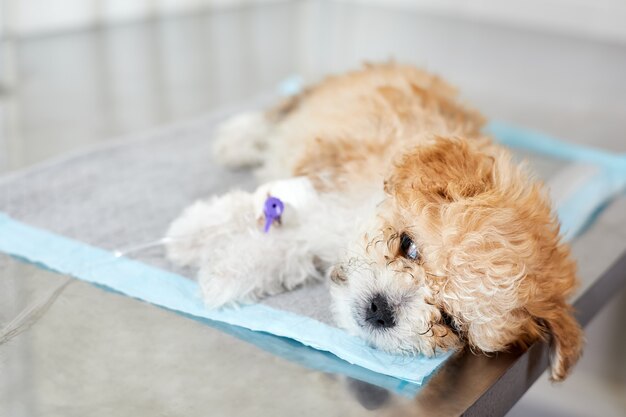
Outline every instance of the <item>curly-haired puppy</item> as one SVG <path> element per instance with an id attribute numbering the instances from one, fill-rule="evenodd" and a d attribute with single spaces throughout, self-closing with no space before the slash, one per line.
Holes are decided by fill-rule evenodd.
<path id="1" fill-rule="evenodd" d="M 576 285 L 576 269 L 568 247 L 560 241 L 559 226 L 542 185 L 511 160 L 509 153 L 481 133 L 482 115 L 458 102 L 455 90 L 439 78 L 412 67 L 386 63 L 327 79 L 267 112 L 241 114 L 222 124 L 215 145 L 217 160 L 230 167 L 254 167 L 260 179 L 266 182 L 254 193 L 237 191 L 192 205 L 170 228 L 169 256 L 177 263 L 199 267 L 199 279 L 207 305 L 215 307 L 238 301 L 250 301 L 300 285 L 308 280 L 330 278 L 334 314 L 339 325 L 382 349 L 393 352 L 434 354 L 437 349 L 452 349 L 466 344 L 476 351 L 497 352 L 515 345 L 525 346 L 549 334 L 553 337 L 552 379 L 563 380 L 581 353 L 582 333 L 566 300 Z M 263 209 L 267 196 L 276 196 L 285 204 L 281 217 L 265 219 Z"/>

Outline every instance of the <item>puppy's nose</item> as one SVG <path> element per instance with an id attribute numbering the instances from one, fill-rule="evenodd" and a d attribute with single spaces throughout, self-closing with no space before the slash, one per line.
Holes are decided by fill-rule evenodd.
<path id="1" fill-rule="evenodd" d="M 390 328 L 396 326 L 394 314 L 386 298 L 380 294 L 376 294 L 371 300 L 366 310 L 366 321 L 371 325 L 377 328 Z"/>

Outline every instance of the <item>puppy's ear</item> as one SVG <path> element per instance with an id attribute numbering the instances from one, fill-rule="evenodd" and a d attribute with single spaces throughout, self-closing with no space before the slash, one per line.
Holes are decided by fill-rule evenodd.
<path id="1" fill-rule="evenodd" d="M 536 306 L 529 310 L 536 320 L 542 324 L 551 336 L 551 341 L 550 345 L 551 353 L 551 381 L 561 381 L 565 379 L 582 354 L 582 350 L 584 342 L 583 333 L 573 314 L 573 309 L 563 298 L 544 303 L 540 306 Z"/>
<path id="2" fill-rule="evenodd" d="M 533 273 L 526 279 L 530 292 L 526 309 L 533 318 L 545 335 L 551 336 L 550 342 L 551 354 L 551 381 L 561 381 L 565 379 L 581 355 L 584 342 L 583 332 L 575 318 L 573 308 L 566 301 L 573 293 L 578 284 L 576 263 L 572 260 L 570 247 L 566 244 L 561 243 L 558 234 L 558 225 L 553 217 L 552 224 L 547 234 L 545 228 L 538 229 L 534 232 L 537 240 L 534 246 L 537 263 L 526 265 Z M 545 233 L 539 233 L 542 229 Z"/>
<path id="3" fill-rule="evenodd" d="M 409 151 L 405 154 L 396 166 L 391 176 L 385 182 L 385 190 L 388 194 L 393 195 L 402 203 L 412 204 L 417 192 L 431 202 L 450 202 L 478 195 L 493 187 L 493 174 L 494 158 L 480 151 L 466 140 L 462 139 L 436 138 L 430 146 L 420 146 Z"/>

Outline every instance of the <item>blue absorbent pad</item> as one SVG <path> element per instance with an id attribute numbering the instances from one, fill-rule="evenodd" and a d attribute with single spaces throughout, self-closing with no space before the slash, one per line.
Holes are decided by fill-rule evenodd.
<path id="1" fill-rule="evenodd" d="M 170 221 L 177 217 L 181 210 L 195 200 L 226 191 L 234 186 L 251 189 L 255 183 L 249 174 L 225 171 L 211 163 L 210 139 L 214 125 L 226 115 L 219 115 L 158 130 L 90 152 L 84 153 L 5 177 L 0 183 L 0 251 L 59 272 L 200 320 L 214 321 L 242 327 L 254 332 L 237 331 L 237 335 L 275 353 L 313 368 L 342 373 L 402 393 L 413 393 L 452 353 L 445 353 L 433 358 L 392 355 L 372 348 L 360 339 L 351 336 L 335 326 L 330 318 L 308 313 L 306 304 L 293 301 L 305 298 L 318 303 L 328 303 L 328 289 L 322 285 L 305 287 L 264 300 L 259 304 L 210 311 L 203 306 L 198 286 L 192 279 L 194 271 L 179 269 L 166 262 L 162 247 L 145 247 L 140 251 L 128 251 L 128 256 L 116 256 L 116 252 L 161 239 Z M 525 147 L 568 161 L 569 165 L 557 162 L 550 163 L 553 172 L 544 179 L 560 184 L 556 200 L 565 235 L 570 239 L 582 231 L 599 209 L 626 186 L 626 158 L 598 150 L 579 147 L 500 123 L 490 125 L 491 131 L 504 143 L 514 147 Z M 577 177 L 576 183 L 565 181 Z M 323 353 L 317 355 L 311 348 Z"/>
<path id="2" fill-rule="evenodd" d="M 22 223 L 2 214 L 0 218 L 0 251 L 30 262 L 41 265 L 56 272 L 99 285 L 131 297 L 175 311 L 197 317 L 226 323 L 295 340 L 307 346 L 332 353 L 350 363 L 362 366 L 372 371 L 419 384 L 438 366 L 450 355 L 444 354 L 432 359 L 391 355 L 371 348 L 360 339 L 348 335 L 339 329 L 309 318 L 258 304 L 218 310 L 210 310 L 204 307 L 198 286 L 194 281 L 158 268 L 118 256 L 113 253 Z"/>

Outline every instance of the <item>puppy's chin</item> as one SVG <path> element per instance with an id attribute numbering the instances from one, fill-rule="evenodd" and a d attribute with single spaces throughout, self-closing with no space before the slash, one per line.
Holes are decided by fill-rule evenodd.
<path id="1" fill-rule="evenodd" d="M 383 294 L 388 300 L 389 305 L 393 307 L 393 325 L 382 325 L 376 322 L 376 317 L 372 318 L 371 301 L 381 291 L 369 292 L 360 292 L 345 281 L 343 284 L 332 283 L 331 287 L 332 303 L 332 311 L 337 324 L 351 334 L 364 340 L 373 347 L 392 354 L 433 356 L 440 352 L 458 348 L 462 345 L 461 340 L 453 333 L 437 324 L 433 324 L 433 316 L 432 307 L 419 298 L 419 294 Z"/>

